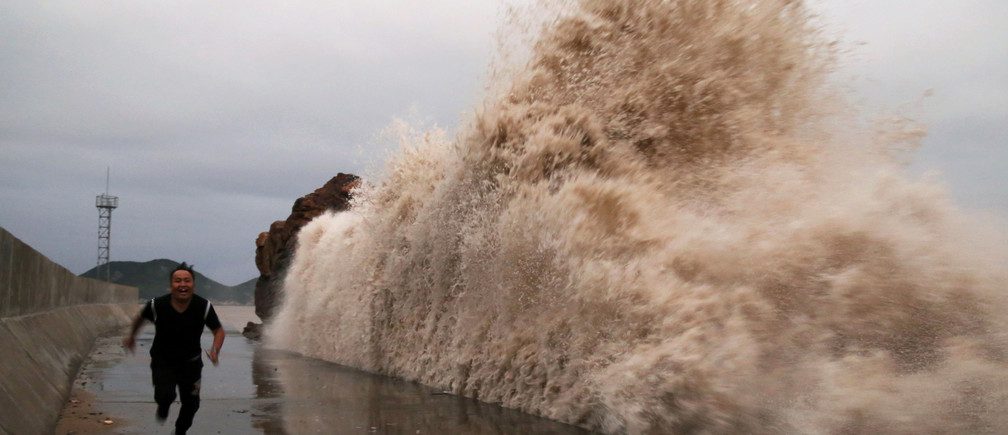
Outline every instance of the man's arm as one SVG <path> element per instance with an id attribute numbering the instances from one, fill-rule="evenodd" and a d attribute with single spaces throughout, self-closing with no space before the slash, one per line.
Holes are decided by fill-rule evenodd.
<path id="1" fill-rule="evenodd" d="M 135 347 L 135 337 L 139 330 L 142 326 L 145 321 L 142 314 L 138 314 L 134 319 L 130 328 L 130 332 L 128 334 L 123 340 L 122 344 L 128 351 L 132 353 Z"/>
<path id="2" fill-rule="evenodd" d="M 146 303 L 133 321 L 128 334 L 123 340 L 122 344 L 128 351 L 132 353 L 135 347 L 135 338 L 138 332 L 143 325 L 145 321 L 156 322 L 156 314 L 154 310 L 154 299 L 152 299 Z"/>
<path id="3" fill-rule="evenodd" d="M 219 360 L 219 353 L 224 341 L 226 334 L 224 328 L 221 326 L 216 329 L 212 331 L 214 336 L 213 344 L 210 350 L 207 351 L 207 354 L 212 363 L 216 366 Z"/>

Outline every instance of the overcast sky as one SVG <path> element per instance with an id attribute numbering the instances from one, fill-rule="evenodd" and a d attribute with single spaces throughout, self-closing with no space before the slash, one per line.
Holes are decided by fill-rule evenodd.
<path id="1" fill-rule="evenodd" d="M 494 50 L 492 36 L 503 17 L 500 3 L 488 0 L 386 1 L 132 1 L 68 1 L 6 0 L 0 8 L 0 226 L 77 274 L 96 265 L 98 219 L 93 198 L 105 189 L 105 167 L 111 167 L 111 194 L 121 197 L 112 219 L 112 259 L 142 261 L 165 258 L 195 263 L 197 270 L 230 286 L 256 276 L 253 240 L 273 221 L 287 217 L 293 200 L 320 186 L 338 172 L 365 173 L 380 164 L 390 144 L 378 134 L 397 117 L 416 118 L 451 129 L 481 100 L 484 72 Z M 842 78 L 854 89 L 855 99 L 865 106 L 904 110 L 928 125 L 929 134 L 914 160 L 914 170 L 940 173 L 961 206 L 1008 215 L 1008 43 L 1008 1 L 822 1 L 813 3 L 831 33 L 859 46 L 843 60 Z"/>

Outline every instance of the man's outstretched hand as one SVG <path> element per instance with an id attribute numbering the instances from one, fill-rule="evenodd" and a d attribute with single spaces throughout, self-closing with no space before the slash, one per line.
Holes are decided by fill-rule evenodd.
<path id="1" fill-rule="evenodd" d="M 131 335 L 124 337 L 122 343 L 123 347 L 130 353 L 134 353 L 135 347 L 135 337 Z"/>
<path id="2" fill-rule="evenodd" d="M 205 351 L 206 354 L 215 367 L 216 366 L 217 366 L 219 362 L 219 357 L 218 352 L 213 349 L 210 349 Z"/>

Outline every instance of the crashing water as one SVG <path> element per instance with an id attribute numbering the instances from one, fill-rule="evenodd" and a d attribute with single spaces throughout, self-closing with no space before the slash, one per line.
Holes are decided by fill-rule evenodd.
<path id="1" fill-rule="evenodd" d="M 302 229 L 285 284 L 285 301 L 268 334 L 273 345 L 318 358 L 412 380 L 566 422 L 611 432 L 1003 432 L 1008 430 L 1008 335 L 1004 244 L 952 205 L 940 183 L 909 178 L 902 165 L 908 134 L 863 135 L 840 99 L 826 84 L 835 48 L 817 32 L 807 7 L 798 1 L 586 0 L 575 2 L 544 30 L 531 51 L 528 67 L 512 75 L 503 93 L 485 105 L 458 139 L 424 135 L 391 159 L 385 179 L 358 192 L 353 211 L 319 217 Z"/>

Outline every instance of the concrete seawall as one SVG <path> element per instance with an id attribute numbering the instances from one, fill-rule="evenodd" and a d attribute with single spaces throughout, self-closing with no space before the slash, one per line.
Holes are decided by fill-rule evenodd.
<path id="1" fill-rule="evenodd" d="M 19 240 L 4 229 L 0 227 L 0 356 L 0 433 L 7 434 L 51 433 L 70 391 L 70 387 L 80 365 L 98 336 L 125 326 L 137 309 L 138 289 L 79 277 Z"/>

